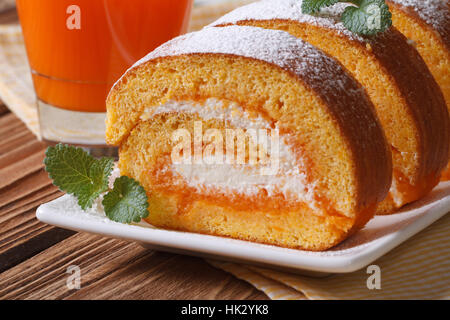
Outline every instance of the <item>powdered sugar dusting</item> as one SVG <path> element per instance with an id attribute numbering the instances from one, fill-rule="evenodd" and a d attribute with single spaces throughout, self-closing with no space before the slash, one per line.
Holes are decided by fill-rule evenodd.
<path id="1" fill-rule="evenodd" d="M 348 94 L 359 98 L 361 94 L 359 87 L 352 90 L 347 84 L 354 81 L 336 61 L 315 47 L 283 31 L 243 26 L 230 26 L 222 28 L 206 28 L 200 31 L 178 37 L 164 44 L 136 63 L 131 69 L 151 60 L 162 57 L 200 53 L 217 54 L 226 54 L 251 58 L 274 64 L 297 75 L 307 82 L 309 86 L 324 93 L 330 91 L 334 91 L 340 88 Z"/>
<path id="2" fill-rule="evenodd" d="M 358 131 L 358 138 L 352 141 L 355 153 L 364 155 L 375 146 L 381 152 L 385 152 L 381 128 L 377 121 L 369 100 L 362 87 L 351 77 L 340 63 L 312 45 L 283 31 L 243 26 L 228 26 L 221 28 L 212 27 L 178 37 L 164 44 L 135 64 L 132 68 L 135 68 L 144 63 L 163 57 L 193 54 L 221 54 L 251 58 L 275 65 L 295 75 L 322 99 L 329 107 L 329 111 L 336 120 L 343 125 L 341 127 L 347 136 L 351 137 Z M 379 140 L 373 138 L 379 136 Z"/>
<path id="3" fill-rule="evenodd" d="M 344 10 L 350 4 L 339 3 L 327 8 L 322 9 L 320 13 L 313 16 L 302 13 L 302 0 L 263 0 L 238 8 L 214 22 L 209 26 L 215 26 L 225 24 L 234 24 L 239 21 L 252 20 L 270 20 L 274 19 L 291 20 L 336 30 L 340 34 L 344 35 L 355 40 L 364 41 L 364 38 L 353 33 L 346 28 L 340 20 L 340 16 Z"/>
<path id="4" fill-rule="evenodd" d="M 449 2 L 446 0 L 388 0 L 399 5 L 413 9 L 424 22 L 436 29 L 439 33 L 444 32 L 443 27 L 448 23 L 448 19 L 450 19 L 450 15 Z"/>
<path id="5" fill-rule="evenodd" d="M 161 57 L 197 53 L 214 53 L 235 55 L 257 59 L 278 65 L 282 67 L 292 69 L 291 65 L 294 60 L 301 60 L 297 58 L 298 52 L 303 51 L 310 60 L 322 60 L 322 54 L 312 46 L 303 42 L 284 32 L 259 28 L 230 26 L 225 28 L 207 28 L 200 31 L 187 34 L 174 39 L 164 44 L 136 63 L 135 66 L 139 65 L 153 59 Z M 306 64 L 298 63 L 292 71 L 299 73 L 306 71 Z"/>
<path id="6" fill-rule="evenodd" d="M 372 129 L 377 126 L 370 111 L 362 107 L 364 103 L 369 102 L 365 92 L 337 61 L 312 45 L 283 31 L 244 26 L 229 26 L 221 28 L 206 28 L 200 31 L 178 37 L 164 44 L 136 63 L 131 69 L 151 60 L 163 57 L 200 53 L 217 54 L 226 54 L 251 58 L 277 65 L 283 69 L 294 73 L 301 79 L 313 90 L 319 93 L 326 103 L 334 106 L 333 111 L 336 117 L 341 119 L 345 122 L 355 118 L 366 121 Z M 362 135 L 371 133 L 364 129 Z M 362 136 L 359 142 L 367 141 Z"/>

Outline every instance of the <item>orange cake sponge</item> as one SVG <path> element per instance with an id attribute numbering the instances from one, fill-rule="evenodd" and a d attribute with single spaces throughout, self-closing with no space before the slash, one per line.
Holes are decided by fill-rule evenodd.
<path id="1" fill-rule="evenodd" d="M 450 0 L 387 0 L 392 15 L 393 25 L 409 39 L 413 41 L 413 44 L 421 55 L 442 91 L 446 102 L 447 108 L 450 112 Z M 442 180 L 450 180 L 450 165 L 449 163 L 442 176 Z"/>
<path id="2" fill-rule="evenodd" d="M 314 16 L 302 14 L 302 0 L 271 0 L 257 2 L 237 9 L 216 21 L 212 26 L 244 25 L 283 30 L 314 45 L 339 60 L 362 85 L 366 90 L 375 107 L 392 150 L 393 162 L 393 181 L 389 195 L 377 210 L 377 214 L 388 214 L 408 203 L 420 198 L 430 191 L 439 181 L 441 173 L 448 163 L 449 137 L 449 118 L 443 95 L 437 84 L 420 55 L 401 33 L 392 26 L 388 31 L 369 38 L 364 38 L 348 31 L 339 18 L 348 4 L 341 3 L 329 8 L 323 9 L 320 14 Z"/>
<path id="3" fill-rule="evenodd" d="M 362 88 L 339 63 L 314 47 L 284 32 L 259 28 L 234 26 L 223 28 L 209 28 L 179 37 L 163 45 L 133 66 L 113 87 L 107 100 L 107 142 L 120 147 L 120 172 L 139 181 L 147 191 L 150 201 L 148 222 L 158 227 L 209 234 L 309 250 L 325 250 L 337 244 L 364 225 L 373 216 L 375 208 L 388 192 L 392 176 L 391 153 L 373 106 Z M 252 157 L 252 146 L 258 147 L 257 158 Z M 260 133 L 267 133 L 270 139 L 261 139 Z M 270 157 L 270 170 L 266 171 L 268 162 L 262 161 Z M 243 162 L 237 161 L 243 151 Z"/>

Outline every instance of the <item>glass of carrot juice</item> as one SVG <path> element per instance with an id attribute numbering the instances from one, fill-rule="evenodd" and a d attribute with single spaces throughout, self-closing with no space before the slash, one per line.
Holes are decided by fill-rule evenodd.
<path id="1" fill-rule="evenodd" d="M 132 64 L 161 44 L 176 36 L 186 32 L 193 0 L 17 0 L 17 7 L 22 28 L 37 99 L 42 138 L 49 143 L 62 142 L 86 147 L 98 155 L 108 154 L 114 151 L 107 147 L 104 140 L 105 122 L 105 100 L 110 89 L 115 82 Z"/>

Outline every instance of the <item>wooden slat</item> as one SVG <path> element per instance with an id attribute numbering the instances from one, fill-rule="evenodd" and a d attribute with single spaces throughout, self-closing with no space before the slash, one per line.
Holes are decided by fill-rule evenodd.
<path id="1" fill-rule="evenodd" d="M 27 129 L 25 130 L 17 133 L 11 136 L 4 139 L 0 145 L 0 155 L 2 155 L 24 144 L 28 143 L 28 142 L 36 139 L 36 138 L 33 133 L 32 133 Z"/>
<path id="2" fill-rule="evenodd" d="M 0 229 L 2 232 L 0 239 L 0 255 L 13 247 L 18 245 L 35 236 L 43 232 L 48 231 L 52 227 L 39 222 L 35 217 L 35 210 L 32 209 L 14 216 L 10 219 L 8 219 L 0 223 Z"/>
<path id="3" fill-rule="evenodd" d="M 15 131 L 21 130 L 25 130 L 27 128 L 26 127 L 22 122 L 18 121 L 15 115 L 11 113 L 7 113 L 9 114 L 6 114 L 0 118 L 0 134 L 9 136 Z"/>
<path id="4" fill-rule="evenodd" d="M 0 156 L 2 157 L 10 153 L 16 149 L 32 142 L 37 142 L 37 140 L 33 133 L 27 129 L 26 125 L 22 122 L 12 113 L 6 113 L 0 117 L 0 135 L 2 139 L 0 143 Z M 2 169 L 1 165 L 0 169 Z"/>
<path id="5" fill-rule="evenodd" d="M 29 175 L 30 174 L 38 171 L 44 167 L 43 161 L 45 156 L 44 150 L 40 150 L 28 156 L 20 158 L 13 163 L 0 170 L 0 189 L 1 189 Z"/>
<path id="6" fill-rule="evenodd" d="M 268 299 L 265 295 L 258 291 L 248 284 L 208 265 L 201 259 L 151 251 L 143 248 L 136 244 L 114 239 L 110 239 L 84 233 L 80 233 L 69 238 L 22 263 L 0 274 L 0 299 L 7 299 L 231 299 Z M 69 290 L 66 285 L 68 275 L 67 268 L 72 265 L 77 265 L 81 271 L 81 290 Z"/>
<path id="7" fill-rule="evenodd" d="M 0 209 L 0 222 L 9 217 L 6 215 L 16 214 L 16 212 L 23 212 L 34 208 L 40 204 L 49 200 L 47 199 L 53 199 L 59 197 L 62 193 L 58 191 L 57 186 L 49 185 L 27 196 L 11 202 L 1 208 Z"/>
<path id="8" fill-rule="evenodd" d="M 12 202 L 27 196 L 39 190 L 52 184 L 51 180 L 48 178 L 48 174 L 42 169 L 40 171 L 33 173 L 10 185 L 7 188 L 0 190 L 0 209 L 12 203 Z"/>
<path id="9" fill-rule="evenodd" d="M 0 15 L 0 24 L 5 24 L 18 23 L 18 17 L 17 13 L 15 9 L 10 9 L 10 10 L 3 12 Z"/>
<path id="10" fill-rule="evenodd" d="M 0 101 L 0 116 L 2 116 L 8 113 L 9 113 L 9 109 Z"/>
<path id="11" fill-rule="evenodd" d="M 41 229 L 35 229 L 34 232 L 33 237 L 24 242 L 19 241 L 10 249 L 2 253 L 0 257 L 0 273 L 11 268 L 32 257 L 46 249 L 75 234 L 75 232 L 46 225 L 43 225 Z"/>
<path id="12" fill-rule="evenodd" d="M 36 208 L 41 204 L 53 200 L 62 194 L 52 184 L 47 174 L 43 169 L 42 161 L 44 156 L 45 144 L 38 141 L 15 115 L 8 113 L 0 117 L 0 136 L 5 137 L 0 143 L 0 272 L 16 265 L 36 254 L 73 234 L 73 232 L 63 231 L 52 226 L 41 223 L 35 217 Z"/>
<path id="13" fill-rule="evenodd" d="M 27 241 L 44 232 L 51 230 L 53 227 L 39 222 L 35 216 L 36 208 L 41 204 L 53 200 L 62 194 L 59 192 L 55 192 L 48 195 L 36 196 L 39 199 L 33 200 L 19 208 L 5 213 L 1 213 L 0 218 L 0 228 L 1 232 L 0 237 L 0 257 L 7 251 Z"/>
<path id="14" fill-rule="evenodd" d="M 13 126 L 22 125 L 24 126 L 24 124 L 19 121 L 16 120 L 18 120 L 16 116 L 12 113 L 7 113 L 9 114 L 5 114 L 1 117 L 0 118 L 0 130 L 2 130 L 8 126 L 13 125 Z M 1 105 L 3 104 L 1 103 L 0 103 Z"/>
<path id="15" fill-rule="evenodd" d="M 18 146 L 14 149 L 7 153 L 0 156 L 0 171 L 11 165 L 17 163 L 18 160 L 28 157 L 38 152 L 42 152 L 45 147 L 45 143 L 41 142 L 34 139 L 28 142 L 23 145 Z M 0 135 L 1 137 L 1 132 Z"/>

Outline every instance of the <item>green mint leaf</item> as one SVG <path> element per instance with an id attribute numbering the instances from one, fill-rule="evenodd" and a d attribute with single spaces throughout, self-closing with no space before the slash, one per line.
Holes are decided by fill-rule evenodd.
<path id="1" fill-rule="evenodd" d="M 384 0 L 362 0 L 359 7 L 348 6 L 344 11 L 341 18 L 345 27 L 354 33 L 365 36 L 371 36 L 388 29 L 392 25 L 391 14 L 387 5 Z"/>
<path id="2" fill-rule="evenodd" d="M 91 156 L 81 148 L 59 144 L 54 147 L 49 147 L 46 152 L 46 156 L 44 160 L 45 168 L 54 184 L 66 193 L 74 195 L 78 199 L 78 203 L 83 210 L 92 207 L 93 201 L 102 193 L 108 191 L 108 179 L 112 171 L 114 162 L 113 158 L 105 158 L 98 160 Z"/>
<path id="3" fill-rule="evenodd" d="M 143 218 L 148 217 L 148 199 L 144 188 L 135 180 L 126 176 L 123 176 L 115 180 L 113 190 L 107 193 L 104 198 L 102 203 L 106 214 L 109 219 L 118 222 L 124 223 L 139 222 Z"/>
<path id="4" fill-rule="evenodd" d="M 385 0 L 304 0 L 302 4 L 302 13 L 307 14 L 314 14 L 318 12 L 323 8 L 331 6 L 339 2 L 350 3 L 354 5 L 346 7 L 341 17 L 344 26 L 352 32 L 359 35 L 366 36 L 371 36 L 387 30 L 392 24 L 392 16 L 386 3 Z"/>
<path id="5" fill-rule="evenodd" d="M 307 14 L 313 14 L 319 12 L 322 8 L 326 7 L 331 6 L 341 1 L 339 0 L 303 0 L 302 5 L 302 13 Z"/>

